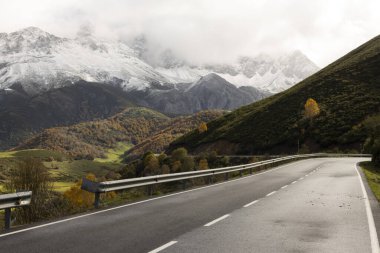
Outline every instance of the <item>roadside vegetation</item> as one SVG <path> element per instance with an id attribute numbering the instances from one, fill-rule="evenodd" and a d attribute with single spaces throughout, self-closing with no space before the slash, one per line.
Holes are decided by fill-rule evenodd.
<path id="1" fill-rule="evenodd" d="M 380 200 L 380 166 L 376 166 L 372 163 L 370 162 L 362 162 L 360 165 L 362 168 L 367 180 L 370 187 L 372 191 L 376 197 L 379 202 Z"/>
<path id="2" fill-rule="evenodd" d="M 225 166 L 254 162 L 268 157 L 236 157 L 218 156 L 216 152 L 205 153 L 195 156 L 190 156 L 185 148 L 178 148 L 169 155 L 147 152 L 140 158 L 126 164 L 119 163 L 114 159 L 107 161 L 73 160 L 68 157 L 57 152 L 36 149 L 32 150 L 5 152 L 0 153 L 0 164 L 2 169 L 1 192 L 6 193 L 33 190 L 33 200 L 31 206 L 14 209 L 12 213 L 13 225 L 17 225 L 56 218 L 93 209 L 94 194 L 81 190 L 81 179 L 85 177 L 93 181 L 103 181 L 154 175 L 207 169 Z M 110 192 L 101 196 L 101 201 L 103 206 L 111 205 L 145 199 L 153 195 L 158 195 L 183 190 L 183 184 L 178 182 L 172 182 L 165 184 L 154 186 L 148 189 L 144 187 L 131 189 L 120 192 Z M 201 178 L 186 181 L 186 187 L 197 187 L 210 183 L 207 179 Z M 225 180 L 224 175 L 214 177 L 214 182 Z M 230 177 L 239 176 L 239 172 L 231 173 Z M 0 213 L 1 220 L 4 214 Z"/>

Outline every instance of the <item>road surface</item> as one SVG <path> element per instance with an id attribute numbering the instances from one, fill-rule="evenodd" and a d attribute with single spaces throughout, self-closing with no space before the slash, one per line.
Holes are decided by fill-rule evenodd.
<path id="1" fill-rule="evenodd" d="M 252 176 L 219 184 L 136 203 L 69 218 L 51 223 L 45 223 L 0 235 L 0 252 L 151 252 L 346 252 L 378 252 L 378 242 L 367 197 L 354 164 L 367 158 L 319 158 L 300 161 L 283 166 Z"/>

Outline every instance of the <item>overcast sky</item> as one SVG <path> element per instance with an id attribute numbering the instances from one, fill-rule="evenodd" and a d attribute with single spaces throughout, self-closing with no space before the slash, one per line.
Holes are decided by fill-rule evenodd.
<path id="1" fill-rule="evenodd" d="M 0 0 L 0 32 L 10 32 L 29 26 L 35 26 L 59 36 L 74 38 L 81 24 L 92 24 L 96 35 L 108 39 L 128 39 L 143 32 L 152 44 L 171 48 L 174 52 L 190 61 L 197 62 L 218 62 L 231 61 L 241 55 L 256 55 L 260 53 L 277 54 L 297 49 L 303 52 L 318 65 L 322 67 L 380 33 L 380 0 L 58 0 Z"/>

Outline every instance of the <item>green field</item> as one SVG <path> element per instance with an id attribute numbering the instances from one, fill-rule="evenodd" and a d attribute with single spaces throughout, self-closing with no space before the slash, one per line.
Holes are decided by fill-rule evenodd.
<path id="1" fill-rule="evenodd" d="M 380 168 L 376 168 L 372 163 L 368 162 L 364 162 L 359 165 L 363 168 L 363 171 L 367 179 L 369 185 L 374 194 L 378 200 L 379 202 L 380 200 Z"/>
<path id="2" fill-rule="evenodd" d="M 66 156 L 58 152 L 39 149 L 35 149 L 16 151 L 12 151 L 0 152 L 0 191 L 4 191 L 3 186 L 5 180 L 6 180 L 9 170 L 17 166 L 20 161 L 24 158 L 37 158 L 42 160 L 44 165 L 50 172 L 53 178 L 55 191 L 63 192 L 71 187 L 77 181 L 89 173 L 95 174 L 95 176 L 100 178 L 105 176 L 112 171 L 117 171 L 124 166 L 120 162 L 120 155 L 131 146 L 126 144 L 120 143 L 115 149 L 109 150 L 109 152 L 106 159 L 84 160 L 71 160 Z"/>
<path id="3" fill-rule="evenodd" d="M 93 173 L 97 177 L 101 177 L 105 176 L 109 172 L 118 170 L 123 166 L 119 163 L 113 162 L 102 162 L 86 160 L 74 160 L 70 161 L 66 161 L 58 162 L 54 161 L 50 162 L 42 162 L 49 169 L 53 176 L 57 181 L 66 182 L 73 182 L 85 176 L 89 173 Z"/>
<path id="4" fill-rule="evenodd" d="M 110 149 L 107 151 L 106 156 L 108 157 L 104 158 L 97 158 L 94 160 L 95 162 L 108 163 L 120 163 L 122 160 L 122 155 L 131 148 L 133 147 L 133 145 L 129 143 L 127 143 L 119 142 L 118 144 L 117 142 L 116 148 Z"/>

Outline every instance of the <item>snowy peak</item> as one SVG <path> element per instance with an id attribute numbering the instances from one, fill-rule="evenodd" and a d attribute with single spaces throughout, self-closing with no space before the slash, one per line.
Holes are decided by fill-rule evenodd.
<path id="1" fill-rule="evenodd" d="M 62 42 L 64 40 L 35 27 L 30 27 L 14 32 L 8 34 L 6 33 L 0 33 L 0 52 L 4 54 L 19 53 L 41 52 L 42 53 L 51 53 L 50 50 L 54 44 Z"/>
<path id="2" fill-rule="evenodd" d="M 217 78 L 207 74 L 214 73 L 237 87 L 245 86 L 254 87 L 267 92 L 275 93 L 286 89 L 317 71 L 318 67 L 299 51 L 276 58 L 263 54 L 254 57 L 244 56 L 231 63 L 207 64 L 195 66 L 176 56 L 172 50 L 168 49 L 157 52 L 149 52 L 149 44 L 144 35 L 135 39 L 131 47 L 121 41 L 102 41 L 93 36 L 92 27 L 81 27 L 75 39 L 61 38 L 35 27 L 30 27 L 11 33 L 0 33 L 0 89 L 10 88 L 16 83 L 29 94 L 37 94 L 48 90 L 75 84 L 80 80 L 103 83 L 119 86 L 126 90 L 142 90 L 151 88 L 152 83 L 160 84 L 171 83 L 182 83 L 193 84 L 203 76 L 207 78 Z"/>
<path id="3" fill-rule="evenodd" d="M 187 64 L 172 66 L 162 66 L 155 69 L 173 82 L 192 82 L 210 73 L 216 73 L 231 83 L 237 86 L 249 86 L 257 88 L 270 93 L 276 93 L 285 90 L 319 70 L 317 66 L 300 51 L 293 52 L 276 58 L 265 54 L 261 54 L 255 57 L 245 56 L 238 58 L 235 63 L 217 64 L 208 64 L 200 66 L 194 66 Z"/>
<path id="4" fill-rule="evenodd" d="M 9 88 L 16 83 L 21 84 L 22 88 L 29 94 L 37 94 L 48 90 L 73 84 L 80 80 L 91 82 L 97 82 L 120 86 L 125 89 L 144 89 L 149 86 L 151 82 L 167 82 L 168 80 L 155 70 L 148 64 L 136 57 L 135 52 L 125 44 L 117 41 L 101 41 L 96 39 L 89 33 L 83 32 L 73 39 L 60 38 L 34 27 L 30 27 L 8 34 L 4 33 L 0 34 L 0 89 Z"/>
<path id="5" fill-rule="evenodd" d="M 197 81 L 198 84 L 206 82 L 210 82 L 223 83 L 227 83 L 227 81 L 226 80 L 222 78 L 218 75 L 214 73 L 209 73 L 211 74 L 208 74 L 200 78 L 199 81 Z"/>

